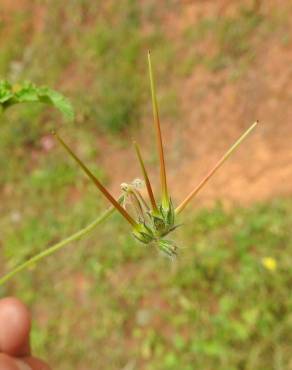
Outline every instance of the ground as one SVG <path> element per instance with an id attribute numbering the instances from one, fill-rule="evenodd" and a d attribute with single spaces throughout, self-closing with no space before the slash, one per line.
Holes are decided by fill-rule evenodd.
<path id="1" fill-rule="evenodd" d="M 290 141 L 292 131 L 290 102 L 292 93 L 291 76 L 292 56 L 291 39 L 286 30 L 291 26 L 291 5 L 285 2 L 281 3 L 275 8 L 271 2 L 262 3 L 259 12 L 261 19 L 252 31 L 238 31 L 239 36 L 233 36 L 232 22 L 221 37 L 215 34 L 222 32 L 218 29 L 202 32 L 202 39 L 198 42 L 196 34 L 198 26 L 202 20 L 210 19 L 214 22 L 219 22 L 221 18 L 233 20 L 238 23 L 243 22 L 240 10 L 243 6 L 250 7 L 251 2 L 239 2 L 238 7 L 228 1 L 212 2 L 208 1 L 204 3 L 187 1 L 182 4 L 174 2 L 172 6 L 162 7 L 156 13 L 156 17 L 163 22 L 161 27 L 165 37 L 165 43 L 173 45 L 169 62 L 172 67 L 169 75 L 157 73 L 158 89 L 163 98 L 167 90 L 175 90 L 177 107 L 179 111 L 174 118 L 167 111 L 162 122 L 165 141 L 169 180 L 175 199 L 181 199 L 202 177 L 234 140 L 255 120 L 259 120 L 260 124 L 256 132 L 216 176 L 199 197 L 198 202 L 205 204 L 214 199 L 225 199 L 246 204 L 258 200 L 269 199 L 274 196 L 290 194 L 291 172 L 290 167 L 292 152 Z M 94 143 L 99 149 L 98 163 L 107 170 L 117 163 L 116 170 L 108 174 L 112 190 L 116 192 L 121 182 L 139 176 L 139 171 L 130 142 L 126 137 L 127 146 L 111 148 L 111 143 L 103 136 Z M 215 55 L 216 49 L 225 48 L 230 55 L 231 60 L 226 62 L 227 67 L 220 69 L 220 60 L 217 66 L 207 68 L 206 64 L 193 61 L 198 54 Z M 144 147 L 146 159 L 153 151 L 153 134 L 149 132 L 149 116 L 141 128 L 135 135 Z M 34 11 L 33 29 L 36 34 L 44 28 L 40 23 L 45 21 L 45 12 L 42 7 L 23 0 L 21 6 Z M 229 50 L 228 37 L 237 42 L 247 43 L 246 51 Z M 73 80 L 78 78 L 78 71 L 71 68 L 69 73 L 64 75 L 62 85 L 67 86 Z M 10 1 L 1 5 L 3 13 L 13 14 L 15 8 Z M 156 165 L 151 165 L 152 176 L 156 175 Z M 161 64 L 155 53 L 153 57 L 156 64 Z M 134 166 L 127 166 L 130 161 Z"/>

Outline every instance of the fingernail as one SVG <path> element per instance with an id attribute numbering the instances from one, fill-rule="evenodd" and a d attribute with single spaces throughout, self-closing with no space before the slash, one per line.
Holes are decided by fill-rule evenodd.
<path id="1" fill-rule="evenodd" d="M 27 364 L 20 360 L 15 360 L 17 366 L 19 370 L 32 370 L 32 368 L 28 365 Z"/>

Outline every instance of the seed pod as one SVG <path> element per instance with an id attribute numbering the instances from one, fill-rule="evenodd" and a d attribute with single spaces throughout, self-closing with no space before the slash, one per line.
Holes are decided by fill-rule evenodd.
<path id="1" fill-rule="evenodd" d="M 142 188 L 144 186 L 144 182 L 139 179 L 135 179 L 132 183 L 128 184 L 128 183 L 121 183 L 121 189 L 123 192 L 124 197 L 123 206 L 132 216 L 139 223 L 145 223 L 149 222 L 149 218 L 148 211 L 149 213 L 149 208 L 146 202 L 142 196 L 138 189 Z"/>

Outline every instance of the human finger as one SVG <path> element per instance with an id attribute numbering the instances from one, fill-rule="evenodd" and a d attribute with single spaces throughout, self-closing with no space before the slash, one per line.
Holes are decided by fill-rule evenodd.
<path id="1" fill-rule="evenodd" d="M 30 354 L 29 335 L 31 324 L 31 318 L 29 312 L 27 308 L 21 301 L 16 298 L 12 297 L 8 297 L 0 300 L 0 352 L 13 356 L 26 356 Z"/>

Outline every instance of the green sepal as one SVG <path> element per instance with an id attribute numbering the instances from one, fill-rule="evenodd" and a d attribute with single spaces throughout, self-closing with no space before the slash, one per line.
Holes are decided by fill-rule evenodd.
<path id="1" fill-rule="evenodd" d="M 171 198 L 169 198 L 169 207 L 166 215 L 166 219 L 168 226 L 172 227 L 174 225 L 175 219 L 175 210 L 173 206 L 173 204 Z"/>
<path id="2" fill-rule="evenodd" d="M 161 204 L 159 208 L 159 210 L 164 220 L 165 224 L 166 224 L 171 227 L 174 223 L 175 219 L 175 212 L 171 198 L 169 198 L 167 207 L 165 207 Z"/>
<path id="3" fill-rule="evenodd" d="M 155 240 L 155 237 L 152 230 L 145 224 L 141 224 L 141 223 L 134 228 L 132 232 L 135 238 L 139 240 L 141 242 L 145 244 L 148 244 L 154 240 Z"/>
<path id="4" fill-rule="evenodd" d="M 158 246 L 162 253 L 163 253 L 169 257 L 172 258 L 176 258 L 177 254 L 177 249 L 178 249 L 175 243 L 172 241 L 165 239 L 160 239 L 158 242 Z"/>
<path id="5" fill-rule="evenodd" d="M 153 221 L 153 225 L 156 231 L 159 233 L 163 232 L 165 229 L 165 220 L 159 215 L 160 216 L 155 215 L 151 215 L 152 221 Z"/>

